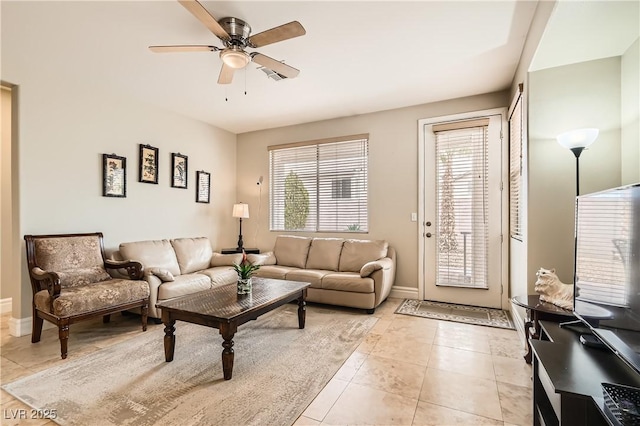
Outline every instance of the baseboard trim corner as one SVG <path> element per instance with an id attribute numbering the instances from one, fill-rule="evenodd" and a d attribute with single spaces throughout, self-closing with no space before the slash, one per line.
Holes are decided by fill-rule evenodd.
<path id="1" fill-rule="evenodd" d="M 412 299 L 418 299 L 418 289 L 413 287 L 393 286 L 390 292 L 389 297 L 395 298 Z"/>

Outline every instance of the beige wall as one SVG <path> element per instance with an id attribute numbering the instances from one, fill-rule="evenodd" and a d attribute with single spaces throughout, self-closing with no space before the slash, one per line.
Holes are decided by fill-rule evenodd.
<path id="1" fill-rule="evenodd" d="M 529 93 L 530 89 L 528 69 L 555 5 L 556 1 L 543 1 L 538 3 L 525 43 L 521 56 L 511 87 L 511 100 L 515 96 L 518 84 L 523 83 L 523 127 L 525 131 L 523 135 L 522 184 L 521 192 L 525 207 L 521 213 L 521 219 L 523 234 L 522 242 L 511 238 L 509 244 L 509 296 L 526 296 L 530 292 L 528 284 L 530 280 L 527 270 L 528 247 L 529 243 L 528 234 L 528 211 L 527 207 L 529 171 L 528 164 L 528 152 L 527 148 L 529 143 L 528 127 L 529 119 Z"/>
<path id="2" fill-rule="evenodd" d="M 580 193 L 583 194 L 619 186 L 621 161 L 620 148 L 620 57 L 609 58 L 542 70 L 530 74 L 529 111 L 529 194 L 527 203 L 529 212 L 528 235 L 528 268 L 529 288 L 532 292 L 538 267 L 555 268 L 562 282 L 573 283 L 573 266 L 575 179 L 576 163 L 574 155 L 556 142 L 556 135 L 568 130 L 587 127 L 595 127 L 600 129 L 599 137 L 591 147 L 583 152 L 580 158 Z"/>
<path id="3" fill-rule="evenodd" d="M 640 37 L 633 44 L 625 53 L 621 59 L 621 147 L 622 157 L 621 184 L 628 184 L 640 182 Z"/>
<path id="4" fill-rule="evenodd" d="M 234 220 L 230 217 L 236 189 L 236 135 L 209 125 L 129 99 L 116 97 L 84 82 L 62 85 L 48 80 L 46 70 L 33 62 L 28 69 L 10 65 L 20 62 L 3 57 L 3 75 L 20 85 L 20 160 L 19 165 L 20 195 L 20 212 L 19 251 L 12 254 L 22 261 L 19 278 L 9 285 L 20 289 L 13 294 L 13 318 L 30 317 L 31 292 L 27 274 L 22 236 L 26 234 L 91 232 L 100 231 L 105 234 L 105 245 L 108 250 L 116 248 L 120 242 L 150 239 L 196 236 L 208 236 L 216 249 L 235 242 Z M 102 153 L 113 153 L 127 157 L 127 198 L 102 197 Z M 138 183 L 138 152 L 140 143 L 149 144 L 159 148 L 159 185 Z M 170 152 L 179 152 L 189 157 L 188 189 L 170 188 Z M 195 203 L 195 170 L 204 170 L 211 173 L 211 204 Z"/>
<path id="5" fill-rule="evenodd" d="M 307 235 L 336 236 L 350 238 L 385 239 L 398 251 L 398 264 L 396 286 L 418 288 L 418 223 L 410 221 L 411 213 L 418 211 L 418 119 L 507 106 L 508 102 L 508 92 L 501 92 L 374 113 L 247 133 L 238 135 L 237 166 L 238 200 L 249 203 L 251 218 L 243 222 L 245 246 L 257 246 L 263 250 L 272 249 L 276 237 L 283 232 L 269 232 L 269 204 L 268 200 L 269 182 L 269 167 L 267 146 L 292 142 L 363 133 L 369 133 L 369 234 L 301 234 Z M 254 236 L 258 220 L 257 216 L 259 188 L 256 183 L 261 175 L 265 179 L 262 191 L 262 208 L 256 240 Z"/>

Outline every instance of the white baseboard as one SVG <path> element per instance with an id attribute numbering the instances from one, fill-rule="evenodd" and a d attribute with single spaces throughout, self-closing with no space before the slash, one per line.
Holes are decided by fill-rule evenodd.
<path id="1" fill-rule="evenodd" d="M 11 336 L 19 337 L 32 334 L 32 317 L 23 318 L 19 319 L 13 317 L 9 319 L 9 332 Z M 47 321 L 44 321 L 43 330 L 54 328 L 58 328 L 55 325 Z"/>
<path id="2" fill-rule="evenodd" d="M 389 297 L 395 298 L 414 299 L 418 299 L 418 289 L 413 287 L 393 286 L 390 293 Z"/>
<path id="3" fill-rule="evenodd" d="M 3 314 L 8 313 L 12 311 L 12 298 L 6 298 L 4 299 L 0 299 L 0 314 Z"/>
<path id="4" fill-rule="evenodd" d="M 525 310 L 516 306 L 512 305 L 510 310 L 512 317 L 515 326 L 519 336 L 523 344 L 526 345 L 528 338 L 526 334 L 526 330 L 524 328 L 525 319 L 523 315 Z"/>

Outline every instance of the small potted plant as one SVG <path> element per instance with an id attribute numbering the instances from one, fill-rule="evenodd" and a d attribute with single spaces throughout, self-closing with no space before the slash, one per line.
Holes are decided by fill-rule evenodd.
<path id="1" fill-rule="evenodd" d="M 237 290 L 237 294 L 246 294 L 251 293 L 252 285 L 252 277 L 255 272 L 260 268 L 260 265 L 255 265 L 248 261 L 246 253 L 243 250 L 243 254 L 242 261 L 238 264 L 234 264 L 233 267 L 238 275 Z"/>

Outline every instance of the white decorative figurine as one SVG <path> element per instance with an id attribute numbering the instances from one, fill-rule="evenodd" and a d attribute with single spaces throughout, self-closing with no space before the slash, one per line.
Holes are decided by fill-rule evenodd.
<path id="1" fill-rule="evenodd" d="M 564 309 L 573 310 L 574 285 L 570 284 L 566 284 L 561 282 L 555 273 L 555 268 L 550 270 L 544 268 L 540 268 L 536 275 L 538 279 L 535 284 L 535 291 L 540 294 L 540 300 L 546 302 L 551 303 Z"/>

